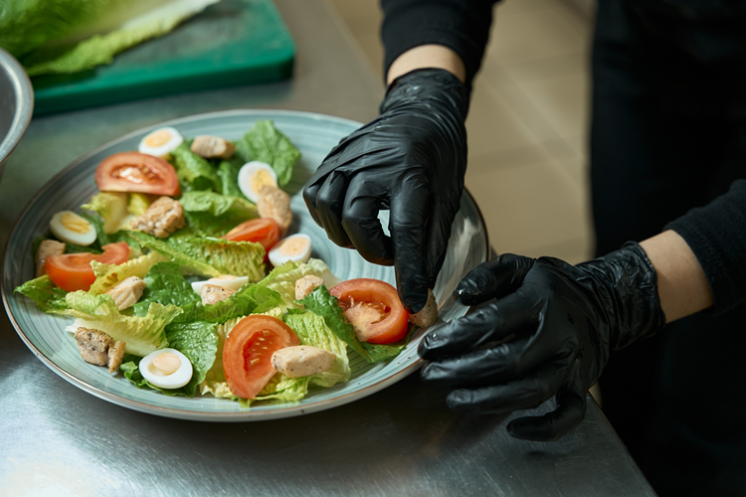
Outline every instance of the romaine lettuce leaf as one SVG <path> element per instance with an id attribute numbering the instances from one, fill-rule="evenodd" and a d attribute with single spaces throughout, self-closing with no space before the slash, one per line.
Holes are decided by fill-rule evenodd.
<path id="1" fill-rule="evenodd" d="M 399 354 L 405 345 L 378 345 L 359 341 L 354 332 L 353 326 L 346 320 L 342 309 L 337 298 L 331 295 L 324 285 L 314 290 L 311 294 L 297 302 L 303 305 L 304 309 L 324 318 L 327 326 L 338 337 L 369 362 L 373 363 L 389 359 Z"/>
<path id="2" fill-rule="evenodd" d="M 200 261 L 213 267 L 223 274 L 228 274 L 236 276 L 248 276 L 250 282 L 260 281 L 264 276 L 264 264 L 265 250 L 261 244 L 250 242 L 237 242 L 209 237 L 169 237 L 168 244 L 179 252 L 195 260 Z"/>
<path id="3" fill-rule="evenodd" d="M 271 165 L 276 172 L 279 186 L 285 186 L 291 179 L 294 167 L 301 154 L 288 138 L 275 127 L 272 121 L 266 120 L 260 120 L 255 123 L 254 127 L 245 134 L 243 138 L 236 143 L 236 154 L 245 162 L 253 160 L 264 162 Z"/>
<path id="4" fill-rule="evenodd" d="M 104 293 L 128 277 L 133 276 L 144 278 L 152 266 L 167 259 L 158 252 L 153 251 L 147 254 L 118 265 L 109 265 L 92 260 L 91 265 L 97 278 L 88 291 L 92 294 L 96 295 Z"/>
<path id="5" fill-rule="evenodd" d="M 241 190 L 238 184 L 238 177 L 240 169 L 245 162 L 235 158 L 230 160 L 224 160 L 219 163 L 217 173 L 221 181 L 221 194 L 228 196 L 232 196 L 240 198 L 244 200 L 248 200 Z"/>
<path id="6" fill-rule="evenodd" d="M 256 206 L 250 202 L 241 198 L 219 194 L 214 192 L 200 191 L 185 192 L 180 200 L 182 206 L 185 212 L 187 223 L 197 234 L 212 236 L 221 236 L 237 225 L 247 220 L 258 217 L 258 212 Z"/>
<path id="7" fill-rule="evenodd" d="M 169 32 L 182 22 L 218 0 L 172 0 L 126 21 L 118 25 L 112 30 L 103 34 L 97 34 L 76 44 L 73 48 L 60 55 L 58 51 L 50 50 L 53 56 L 36 55 L 32 59 L 35 63 L 25 62 L 27 73 L 31 76 L 52 73 L 72 73 L 89 69 L 98 65 L 111 63 L 116 54 L 146 40 L 160 36 Z M 45 2 L 40 2 L 44 8 L 36 10 L 33 14 L 43 16 L 41 24 L 37 25 L 38 29 L 43 30 L 47 28 L 46 22 L 54 21 L 52 25 L 60 24 L 55 18 L 73 17 L 86 9 L 75 8 L 70 14 L 65 9 L 76 2 L 66 2 L 65 5 L 52 8 Z M 78 1 L 77 3 L 84 4 L 104 5 L 103 0 L 89 1 Z M 96 9 L 99 16 L 107 12 Z M 118 2 L 109 2 L 113 7 Z M 14 30 L 12 23 L 9 29 Z"/>
<path id="8" fill-rule="evenodd" d="M 204 381 L 206 373 L 212 367 L 216 357 L 218 346 L 217 324 L 195 322 L 193 323 L 172 323 L 166 327 L 166 335 L 170 348 L 180 351 L 188 358 L 193 368 L 193 376 L 188 384 L 178 389 L 163 389 L 150 384 L 141 374 L 138 366 L 140 358 L 132 356 L 126 358 L 121 367 L 125 377 L 139 388 L 149 388 L 157 390 L 167 395 L 193 397 L 200 383 Z"/>
<path id="9" fill-rule="evenodd" d="M 145 316 L 130 316 L 120 313 L 111 296 L 107 295 L 94 295 L 81 291 L 67 293 L 66 302 L 70 308 L 63 313 L 77 319 L 65 329 L 73 332 L 79 327 L 96 329 L 108 334 L 114 339 L 122 341 L 126 344 L 125 350 L 129 353 L 142 357 L 169 344 L 165 334 L 165 327 L 177 316 L 183 312 L 180 308 L 173 306 L 166 306 L 156 303 L 151 303 Z"/>
<path id="10" fill-rule="evenodd" d="M 191 152 L 187 143 L 183 143 L 171 152 L 178 178 L 187 187 L 185 191 L 220 191 L 221 185 L 220 179 L 214 167 L 205 159 Z"/>
<path id="11" fill-rule="evenodd" d="M 306 263 L 299 263 L 290 261 L 272 270 L 269 275 L 259 282 L 258 285 L 267 287 L 279 293 L 285 302 L 287 307 L 295 307 L 295 283 L 298 279 L 310 275 L 320 276 L 328 286 L 333 287 L 339 281 L 331 272 L 327 265 L 319 259 L 312 258 Z"/>
<path id="12" fill-rule="evenodd" d="M 48 275 L 43 276 L 30 280 L 15 289 L 14 291 L 22 294 L 32 299 L 40 310 L 49 314 L 61 314 L 70 308 L 65 299 L 67 292 L 53 284 Z"/>
<path id="13" fill-rule="evenodd" d="M 350 381 L 351 371 L 346 351 L 346 344 L 331 331 L 326 325 L 324 318 L 310 312 L 302 314 L 286 315 L 284 321 L 295 332 L 302 344 L 312 346 L 329 351 L 335 354 L 336 358 L 330 370 L 311 377 L 311 382 L 322 387 L 329 388 L 337 383 Z"/>
<path id="14" fill-rule="evenodd" d="M 220 271 L 203 260 L 198 260 L 184 253 L 166 242 L 146 233 L 135 231 L 128 231 L 127 236 L 132 239 L 141 246 L 158 252 L 170 260 L 177 263 L 184 270 L 189 273 L 203 276 L 214 277 L 220 275 Z"/>
<path id="15" fill-rule="evenodd" d="M 165 305 L 175 305 L 183 308 L 188 305 L 197 302 L 201 302 L 200 296 L 195 293 L 190 285 L 184 278 L 178 264 L 171 262 L 160 262 L 150 268 L 144 279 L 146 286 L 140 301 L 134 305 L 135 315 L 146 315 L 150 302 L 156 302 Z"/>
<path id="16" fill-rule="evenodd" d="M 81 208 L 96 212 L 103 218 L 103 229 L 106 234 L 111 234 L 115 233 L 121 229 L 124 221 L 130 215 L 127 208 L 128 198 L 127 193 L 109 192 L 100 192 L 92 197 L 88 203 L 81 206 Z"/>
<path id="17" fill-rule="evenodd" d="M 228 386 L 224 371 L 223 362 L 222 358 L 225 340 L 230 331 L 243 317 L 238 318 L 233 318 L 221 324 L 217 327 L 216 332 L 218 339 L 218 346 L 214 362 L 212 366 L 207 372 L 204 380 L 199 386 L 201 395 L 210 393 L 217 398 L 234 398 L 233 394 Z"/>
<path id="18" fill-rule="evenodd" d="M 143 193 L 129 193 L 128 195 L 127 210 L 130 215 L 135 216 L 140 216 L 145 212 L 152 202 L 153 202 L 159 197 L 156 195 L 151 195 Z"/>

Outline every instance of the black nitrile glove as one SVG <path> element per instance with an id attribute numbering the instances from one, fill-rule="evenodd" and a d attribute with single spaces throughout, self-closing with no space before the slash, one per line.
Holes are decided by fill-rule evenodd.
<path id="1" fill-rule="evenodd" d="M 381 106 L 379 117 L 342 140 L 325 159 L 304 189 L 304 199 L 314 219 L 337 245 L 356 248 L 365 259 L 376 264 L 395 265 L 400 298 L 410 311 L 417 312 L 426 304 L 428 288 L 432 288 L 444 259 L 453 220 L 458 209 L 463 188 L 467 154 L 465 123 L 469 93 L 465 85 L 449 72 L 439 69 L 422 69 L 403 75 L 391 85 Z M 390 209 L 389 227 L 391 238 L 386 236 L 377 217 L 379 209 Z"/>
<path id="2" fill-rule="evenodd" d="M 517 438 L 546 441 L 557 439 L 582 422 L 586 409 L 586 392 L 599 378 L 608 360 L 610 353 L 658 330 L 666 322 L 658 298 L 656 272 L 642 249 L 637 243 L 628 243 L 623 248 L 604 257 L 574 266 L 554 258 L 533 259 L 511 254 L 505 254 L 472 270 L 460 283 L 455 292 L 456 298 L 465 305 L 480 305 L 471 314 L 432 330 L 423 340 L 419 348 L 420 355 L 431 362 L 421 371 L 422 378 L 428 382 L 455 387 L 446 400 L 451 409 L 472 413 L 506 413 L 519 409 L 535 408 L 554 395 L 558 408 L 544 416 L 517 418 L 507 425 L 508 432 Z"/>

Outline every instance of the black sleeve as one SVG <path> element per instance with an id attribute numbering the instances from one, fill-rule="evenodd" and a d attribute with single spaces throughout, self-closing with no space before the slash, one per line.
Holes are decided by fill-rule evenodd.
<path id="1" fill-rule="evenodd" d="M 713 296 L 714 304 L 712 310 L 716 313 L 723 312 L 746 300 L 746 180 L 740 179 L 733 183 L 728 193 L 722 195 L 706 206 L 694 209 L 666 226 L 683 237 L 695 254 L 706 275 Z"/>
<path id="2" fill-rule="evenodd" d="M 380 0 L 384 16 L 381 34 L 385 51 L 384 74 L 388 74 L 388 69 L 397 57 L 409 49 L 426 44 L 437 44 L 449 47 L 460 55 L 465 64 L 467 75 L 467 85 L 470 85 L 473 78 L 479 69 L 489 37 L 493 6 L 499 0 Z"/>

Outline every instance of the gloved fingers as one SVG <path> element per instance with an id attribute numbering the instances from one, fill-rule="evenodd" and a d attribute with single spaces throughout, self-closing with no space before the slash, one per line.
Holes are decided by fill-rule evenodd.
<path id="1" fill-rule="evenodd" d="M 424 359 L 431 361 L 460 355 L 489 343 L 504 340 L 514 333 L 534 328 L 538 325 L 540 317 L 535 303 L 520 289 L 515 292 L 497 301 L 480 305 L 464 317 L 456 319 L 430 330 L 423 339 L 418 350 L 419 355 Z"/>
<path id="2" fill-rule="evenodd" d="M 502 254 L 497 258 L 479 265 L 468 273 L 461 281 L 455 290 L 454 295 L 460 303 L 471 306 L 480 304 L 493 298 L 500 298 L 516 290 L 521 284 L 525 276 L 534 265 L 535 259 L 511 254 Z"/>
<path id="3" fill-rule="evenodd" d="M 343 208 L 347 187 L 347 180 L 343 172 L 334 171 L 330 173 L 317 192 L 315 209 L 321 226 L 326 232 L 328 237 L 337 245 L 350 248 L 353 246 L 342 226 L 342 216 Z"/>
<path id="4" fill-rule="evenodd" d="M 402 178 L 397 194 L 391 198 L 389 225 L 395 253 L 395 264 L 397 283 L 400 299 L 410 313 L 415 313 L 421 310 L 427 302 L 428 292 L 428 283 L 426 255 L 427 232 L 426 227 L 432 207 L 432 200 L 426 179 L 420 174 L 411 174 Z"/>
<path id="5" fill-rule="evenodd" d="M 428 288 L 434 288 L 437 277 L 443 264 L 445 258 L 454 218 L 459 207 L 459 203 L 457 198 L 455 205 L 450 205 L 454 202 L 435 202 L 429 221 L 426 257 L 428 284 Z"/>
<path id="6" fill-rule="evenodd" d="M 379 197 L 366 195 L 375 195 L 379 192 L 366 191 L 366 182 L 363 176 L 357 176 L 351 180 L 346 196 L 342 217 L 342 225 L 349 239 L 364 259 L 375 264 L 392 265 L 394 261 L 392 239 L 385 235 L 377 215 L 381 206 L 381 201 Z"/>
<path id="7" fill-rule="evenodd" d="M 305 187 L 303 191 L 303 197 L 306 204 L 308 210 L 312 217 L 314 221 L 317 225 L 321 226 L 321 222 L 316 210 L 318 192 L 321 186 L 321 183 L 313 182 L 313 178 Z"/>
<path id="8" fill-rule="evenodd" d="M 563 357 L 559 357 L 553 361 L 523 377 L 504 384 L 470 389 L 458 389 L 453 391 L 448 395 L 446 400 L 449 407 L 454 410 L 471 414 L 503 414 L 522 409 L 528 409 L 537 407 L 557 393 L 567 376 L 570 361 Z"/>
<path id="9" fill-rule="evenodd" d="M 580 393 L 564 388 L 557 393 L 557 408 L 553 411 L 542 416 L 517 418 L 509 423 L 506 428 L 513 437 L 521 439 L 537 441 L 556 441 L 583 422 L 586 410 L 586 402 L 585 393 Z"/>

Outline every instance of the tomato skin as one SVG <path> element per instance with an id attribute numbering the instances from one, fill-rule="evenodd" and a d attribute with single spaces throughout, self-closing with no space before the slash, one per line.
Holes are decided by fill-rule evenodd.
<path id="1" fill-rule="evenodd" d="M 125 262 L 129 259 L 130 247 L 125 241 L 103 246 L 104 253 L 99 255 L 84 253 L 65 254 L 49 256 L 45 263 L 45 270 L 54 284 L 68 292 L 80 290 L 88 291 L 96 278 L 90 263 L 95 260 L 102 263 L 115 265 Z"/>
<path id="2" fill-rule="evenodd" d="M 396 288 L 389 284 L 379 280 L 364 278 L 359 278 L 342 282 L 331 289 L 330 293 L 339 299 L 343 309 L 352 298 L 355 302 L 362 302 L 385 307 L 388 311 L 381 321 L 367 324 L 364 331 L 367 338 L 366 342 L 377 344 L 388 344 L 396 342 L 404 338 L 409 328 L 408 320 L 409 314 L 401 303 Z"/>
<path id="3" fill-rule="evenodd" d="M 246 241 L 259 243 L 265 248 L 265 263 L 268 259 L 268 254 L 271 248 L 275 246 L 280 238 L 280 228 L 278 224 L 274 219 L 268 218 L 258 218 L 243 222 L 235 227 L 221 238 L 231 241 Z"/>
<path id="4" fill-rule="evenodd" d="M 244 318 L 231 330 L 226 339 L 223 351 L 223 362 L 225 375 L 230 389 L 234 395 L 246 399 L 254 399 L 274 375 L 276 371 L 271 361 L 272 354 L 277 350 L 301 344 L 299 340 L 291 328 L 282 321 L 274 317 L 261 315 L 251 315 Z"/>
<path id="5" fill-rule="evenodd" d="M 100 191 L 119 192 L 137 192 L 171 196 L 179 195 L 179 181 L 174 167 L 161 158 L 137 152 L 122 152 L 107 157 L 98 166 L 95 175 L 95 180 Z"/>

